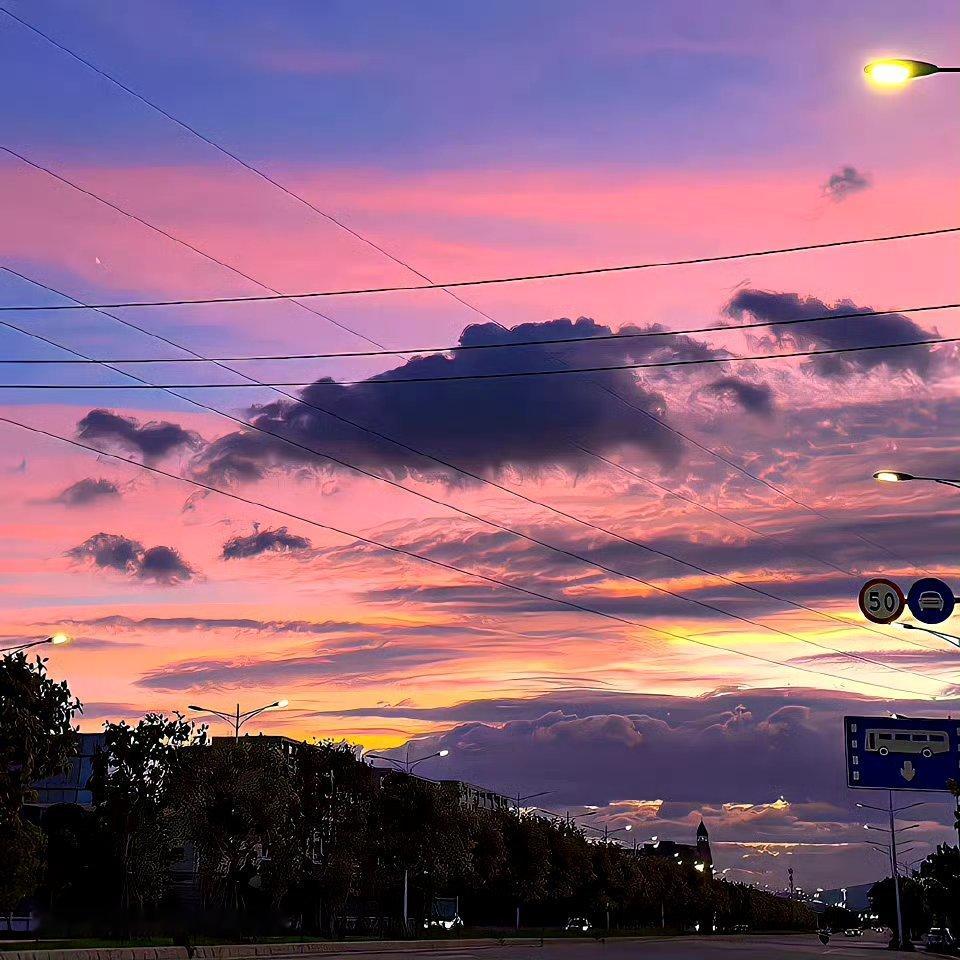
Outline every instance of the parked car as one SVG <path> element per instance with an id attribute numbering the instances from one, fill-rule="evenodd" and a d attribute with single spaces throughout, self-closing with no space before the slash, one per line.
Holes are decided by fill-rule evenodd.
<path id="1" fill-rule="evenodd" d="M 943 950 L 948 949 L 952 950 L 957 946 L 956 941 L 948 928 L 942 927 L 932 927 L 924 939 L 924 944 L 927 949 L 934 949 Z"/>
<path id="2" fill-rule="evenodd" d="M 862 936 L 863 931 L 859 928 L 847 928 L 844 932 L 844 936 L 850 938 L 857 938 Z"/>
<path id="3" fill-rule="evenodd" d="M 578 917 L 570 917 L 564 927 L 565 932 L 581 932 L 586 933 L 590 931 L 591 927 L 590 923 L 586 918 Z"/>

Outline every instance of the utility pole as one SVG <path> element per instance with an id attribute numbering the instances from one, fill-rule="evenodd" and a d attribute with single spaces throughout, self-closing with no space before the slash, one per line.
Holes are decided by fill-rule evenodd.
<path id="1" fill-rule="evenodd" d="M 903 922 L 901 904 L 899 878 L 897 866 L 896 834 L 893 798 L 893 793 L 891 789 L 888 793 L 889 799 L 889 824 L 891 841 L 890 848 L 890 857 L 895 897 L 898 937 L 898 949 L 902 949 L 904 942 Z"/>

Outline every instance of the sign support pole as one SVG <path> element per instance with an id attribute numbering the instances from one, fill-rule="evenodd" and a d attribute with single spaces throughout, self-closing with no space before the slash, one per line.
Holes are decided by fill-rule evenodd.
<path id="1" fill-rule="evenodd" d="M 893 798 L 893 790 L 888 791 L 889 801 L 890 852 L 890 856 L 896 908 L 897 930 L 898 943 L 896 948 L 901 949 L 904 943 L 904 934 L 897 860 L 895 820 Z"/>

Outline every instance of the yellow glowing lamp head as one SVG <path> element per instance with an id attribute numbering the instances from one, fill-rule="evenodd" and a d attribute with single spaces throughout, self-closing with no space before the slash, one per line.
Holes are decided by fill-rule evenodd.
<path id="1" fill-rule="evenodd" d="M 874 479 L 883 482 L 889 482 L 891 483 L 908 481 L 914 479 L 913 475 L 902 472 L 885 470 L 881 470 L 873 474 Z"/>
<path id="2" fill-rule="evenodd" d="M 911 80 L 916 78 L 938 72 L 940 68 L 933 64 L 922 61 L 905 59 L 884 59 L 868 63 L 863 70 L 872 83 L 882 86 L 893 87 L 902 86 Z"/>
<path id="3" fill-rule="evenodd" d="M 51 636 L 50 641 L 53 645 L 61 645 L 69 643 L 72 639 L 67 633 L 59 632 Z"/>
<path id="4" fill-rule="evenodd" d="M 272 705 L 273 709 L 282 709 L 289 705 L 289 701 L 286 699 L 282 699 L 277 701 Z"/>

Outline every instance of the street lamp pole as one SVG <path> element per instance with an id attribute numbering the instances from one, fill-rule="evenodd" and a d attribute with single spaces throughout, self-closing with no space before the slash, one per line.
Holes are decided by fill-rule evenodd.
<path id="1" fill-rule="evenodd" d="M 0 648 L 0 653 L 15 653 L 41 645 L 50 644 L 57 646 L 66 644 L 73 640 L 69 635 L 59 632 L 50 636 L 23 643 Z"/>
<path id="2" fill-rule="evenodd" d="M 290 701 L 282 699 L 260 707 L 241 713 L 240 704 L 237 703 L 235 712 L 225 712 L 197 705 L 188 705 L 188 710 L 195 712 L 210 714 L 219 718 L 230 724 L 234 731 L 235 741 L 239 741 L 241 727 L 250 720 L 264 712 L 276 709 L 281 709 L 287 706 Z"/>
<path id="3" fill-rule="evenodd" d="M 888 814 L 890 841 L 888 849 L 892 877 L 894 888 L 897 925 L 897 948 L 902 949 L 904 941 L 904 932 L 900 893 L 899 874 L 897 862 L 897 833 L 917 828 L 920 824 L 911 824 L 898 830 L 895 823 L 895 814 L 922 805 L 927 801 L 921 801 L 898 808 L 894 807 L 892 789 L 888 793 L 888 807 L 879 807 L 857 802 L 857 807 L 879 811 Z M 866 824 L 864 829 L 881 829 Z"/>

